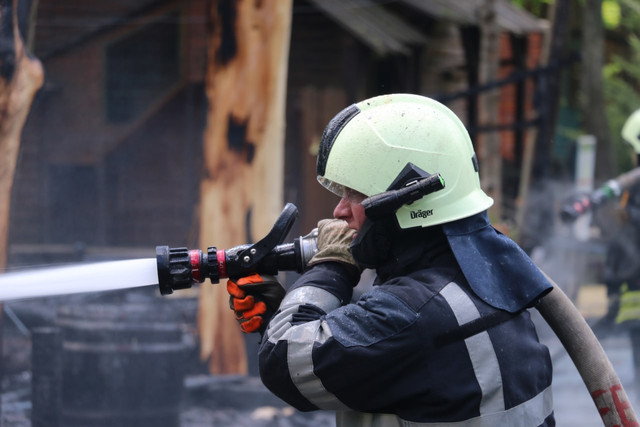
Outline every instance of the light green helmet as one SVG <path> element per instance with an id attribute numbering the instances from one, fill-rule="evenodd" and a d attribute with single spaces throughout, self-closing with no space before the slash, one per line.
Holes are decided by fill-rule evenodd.
<path id="1" fill-rule="evenodd" d="M 636 153 L 640 155 L 640 108 L 633 113 L 629 117 L 626 121 L 623 127 L 621 132 L 622 136 L 632 147 Z"/>
<path id="2" fill-rule="evenodd" d="M 455 114 L 443 104 L 426 97 L 409 94 L 392 94 L 372 98 L 350 106 L 334 117 L 325 129 L 320 145 L 317 163 L 318 180 L 322 185 L 342 197 L 346 187 L 370 196 L 386 191 L 410 162 L 431 175 L 439 172 L 445 183 L 444 189 L 427 195 L 412 204 L 403 206 L 395 213 L 399 226 L 404 229 L 419 226 L 425 227 L 449 222 L 471 216 L 488 209 L 494 202 L 480 188 L 477 159 L 467 130 Z"/>

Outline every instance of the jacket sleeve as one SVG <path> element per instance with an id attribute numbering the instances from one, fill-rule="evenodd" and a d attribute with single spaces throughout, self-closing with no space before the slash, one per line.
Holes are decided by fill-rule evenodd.
<path id="1" fill-rule="evenodd" d="M 359 402 L 375 405 L 385 403 L 372 401 L 369 396 L 382 396 L 381 390 L 371 389 L 371 379 L 378 378 L 373 387 L 384 387 L 386 382 L 381 376 L 384 362 L 378 356 L 397 367 L 395 356 L 384 340 L 415 321 L 417 314 L 390 295 L 386 296 L 392 301 L 371 301 L 348 304 L 352 291 L 352 280 L 345 275 L 340 265 L 332 263 L 319 265 L 303 275 L 288 292 L 268 326 L 259 353 L 260 374 L 263 382 L 272 392 L 296 408 L 303 411 L 319 409 L 331 410 L 366 409 Z M 386 310 L 375 310 L 383 304 Z M 367 351 L 367 357 L 363 357 L 363 351 Z M 404 347 L 395 345 L 395 349 Z"/>

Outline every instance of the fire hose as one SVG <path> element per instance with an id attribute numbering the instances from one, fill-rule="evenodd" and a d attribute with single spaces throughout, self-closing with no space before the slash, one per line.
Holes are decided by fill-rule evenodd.
<path id="1" fill-rule="evenodd" d="M 184 248 L 171 248 L 159 245 L 156 249 L 160 292 L 164 295 L 171 294 L 174 290 L 188 288 L 209 278 L 212 283 L 218 283 L 219 279 L 231 277 L 235 278 L 255 273 L 276 274 L 280 271 L 304 272 L 308 262 L 316 251 L 317 230 L 296 239 L 291 243 L 282 243 L 297 215 L 297 208 L 291 204 L 287 204 L 269 233 L 257 243 L 238 246 L 227 250 L 220 250 L 210 246 L 206 252 Z M 576 366 L 587 388 L 606 427 L 621 426 L 630 427 L 639 426 L 636 416 L 620 380 L 602 347 L 582 316 L 567 296 L 550 278 L 554 288 L 536 307 L 557 336 Z M 386 210 L 396 210 L 401 206 L 444 187 L 444 183 L 439 175 L 433 175 L 407 188 L 381 193 L 362 202 L 365 209 L 375 216 Z"/>
<path id="2" fill-rule="evenodd" d="M 637 418 L 619 378 L 600 343 L 582 315 L 564 292 L 545 274 L 547 278 L 554 286 L 553 290 L 543 298 L 536 307 L 544 319 L 554 332 L 573 361 L 606 427 L 621 426 L 630 427 L 639 426 Z"/>

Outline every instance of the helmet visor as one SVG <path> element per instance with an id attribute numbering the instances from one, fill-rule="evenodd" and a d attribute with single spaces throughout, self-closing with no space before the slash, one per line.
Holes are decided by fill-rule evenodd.
<path id="1" fill-rule="evenodd" d="M 367 196 L 355 190 L 321 176 L 317 177 L 319 183 L 324 187 L 341 198 L 347 199 L 348 201 L 356 203 L 361 203 Z"/>

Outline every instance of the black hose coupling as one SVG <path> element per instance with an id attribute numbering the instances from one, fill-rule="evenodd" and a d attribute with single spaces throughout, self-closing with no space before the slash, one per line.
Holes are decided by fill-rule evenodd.
<path id="1" fill-rule="evenodd" d="M 217 251 L 215 247 L 209 247 L 206 254 L 199 250 L 190 250 L 184 247 L 170 248 L 167 246 L 156 246 L 156 255 L 159 284 L 159 288 L 162 295 L 166 295 L 171 294 L 174 290 L 190 288 L 195 283 L 202 283 L 206 278 L 210 278 L 213 284 L 219 282 L 219 265 L 217 257 Z"/>

